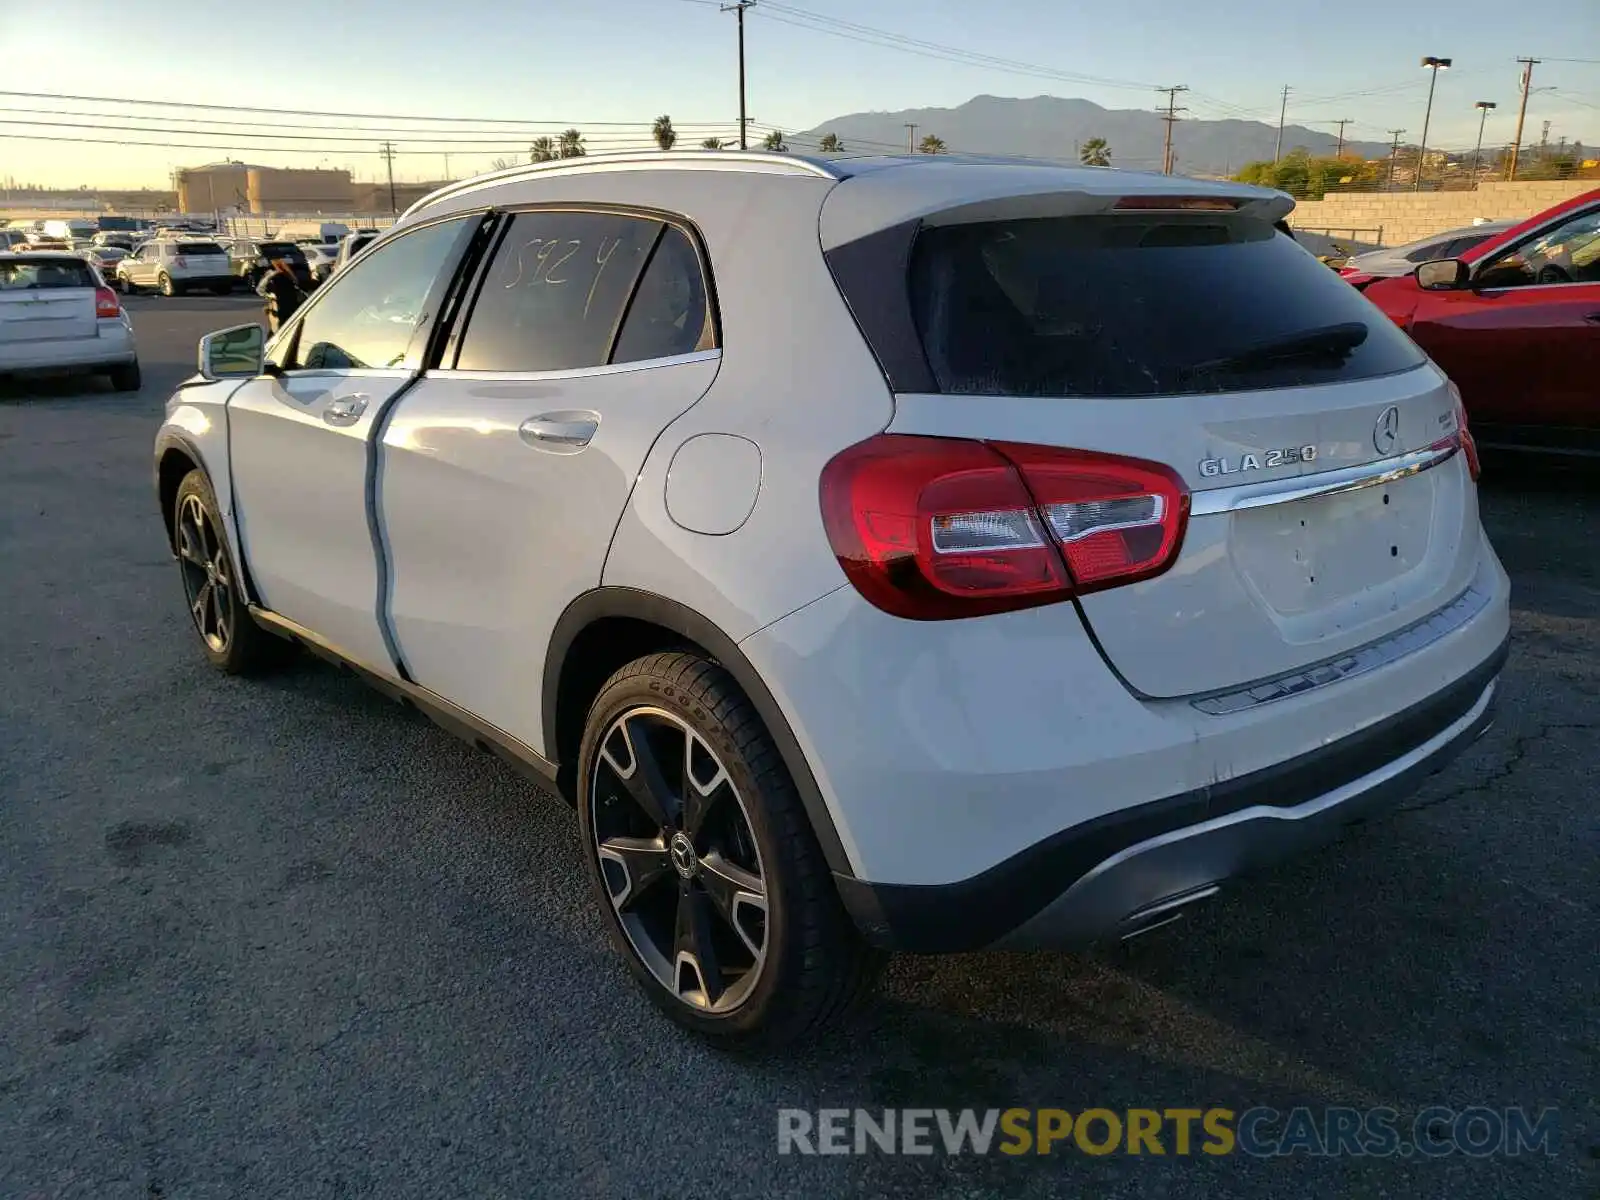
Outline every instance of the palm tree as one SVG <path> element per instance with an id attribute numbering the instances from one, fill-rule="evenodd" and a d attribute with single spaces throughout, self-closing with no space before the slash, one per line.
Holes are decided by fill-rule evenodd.
<path id="1" fill-rule="evenodd" d="M 551 161 L 559 156 L 553 139 L 547 136 L 542 136 L 535 139 L 530 146 L 530 161 L 537 163 Z"/>
<path id="2" fill-rule="evenodd" d="M 722 139 L 715 137 L 710 137 L 702 140 L 701 147 L 706 150 L 720 150 L 724 149 L 727 143 Z"/>
<path id="3" fill-rule="evenodd" d="M 652 136 L 662 151 L 670 151 L 677 141 L 678 135 L 672 125 L 670 116 L 662 115 L 655 119 L 652 128 Z"/>
<path id="4" fill-rule="evenodd" d="M 819 149 L 826 153 L 840 153 L 844 151 L 844 146 L 836 134 L 830 133 L 823 135 L 819 143 Z"/>
<path id="5" fill-rule="evenodd" d="M 918 151 L 924 154 L 938 154 L 947 152 L 946 144 L 943 139 L 930 133 L 924 137 L 919 144 Z"/>
<path id="6" fill-rule="evenodd" d="M 1105 138 L 1099 137 L 1094 137 L 1086 140 L 1080 147 L 1080 163 L 1085 166 L 1106 167 L 1111 166 L 1111 149 Z"/>
<path id="7" fill-rule="evenodd" d="M 508 169 L 515 165 L 511 160 L 504 157 L 496 157 L 491 164 L 492 169 L 498 171 Z M 540 161 L 536 159 L 533 161 Z"/>
<path id="8" fill-rule="evenodd" d="M 781 153 L 789 150 L 781 130 L 773 130 L 766 135 L 763 141 L 764 150 Z"/>
<path id="9" fill-rule="evenodd" d="M 564 159 L 586 156 L 586 151 L 583 134 L 574 127 L 560 133 L 558 141 L 558 157 Z"/>

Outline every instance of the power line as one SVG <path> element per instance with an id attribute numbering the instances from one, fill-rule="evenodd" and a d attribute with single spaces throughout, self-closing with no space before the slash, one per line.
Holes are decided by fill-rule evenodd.
<path id="1" fill-rule="evenodd" d="M 633 121 L 579 121 L 548 118 L 533 119 L 517 118 L 455 117 L 393 114 L 356 113 L 315 110 L 302 110 L 240 105 L 226 105 L 192 102 L 8 91 L 0 90 L 0 96 L 28 99 L 83 102 L 215 111 L 259 113 L 300 116 L 316 116 L 363 120 L 384 120 L 525 126 L 631 127 L 641 123 Z M 685 126 L 696 123 L 684 122 Z"/>
<path id="2" fill-rule="evenodd" d="M 502 150 L 523 144 L 527 137 L 541 136 L 539 131 L 531 130 L 522 137 L 488 143 L 460 141 L 443 135 L 413 139 L 392 139 L 396 144 L 410 146 L 414 152 L 428 152 L 427 147 L 444 146 L 456 150 Z M 96 121 L 73 122 L 32 118 L 18 121 L 4 121 L 4 110 L 0 110 L 0 123 L 33 127 L 86 129 L 110 132 L 119 130 L 176 135 L 183 135 L 189 131 L 142 125 L 109 125 Z M 306 141 L 322 144 L 345 142 L 366 143 L 372 141 L 371 137 L 259 132 L 239 135 L 241 140 L 268 141 Z M 607 143 L 634 143 L 649 139 L 643 132 L 636 136 L 621 134 L 599 135 L 596 140 Z M 227 136 L 231 130 L 196 130 L 196 136 Z M 286 152 L 294 151 L 296 147 L 282 146 L 275 149 Z"/>
<path id="3" fill-rule="evenodd" d="M 1065 71 L 1035 63 L 992 55 L 900 34 L 872 26 L 825 16 L 773 0 L 763 0 L 762 11 L 768 19 L 857 41 L 947 61 L 1095 86 L 1143 90 L 1151 85 L 1144 83 Z"/>

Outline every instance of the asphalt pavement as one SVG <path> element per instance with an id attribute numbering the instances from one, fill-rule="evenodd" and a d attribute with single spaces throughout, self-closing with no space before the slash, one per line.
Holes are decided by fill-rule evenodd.
<path id="1" fill-rule="evenodd" d="M 1600 489 L 1575 477 L 1506 472 L 1484 489 L 1485 520 L 1515 583 L 1514 645 L 1497 728 L 1399 811 L 1156 934 L 1103 954 L 896 958 L 875 1006 L 844 1032 L 783 1059 L 747 1060 L 712 1051 L 669 1026 L 636 992 L 607 944 L 581 871 L 573 813 L 491 760 L 311 658 L 266 681 L 230 680 L 208 670 L 195 644 L 152 494 L 150 447 L 167 393 L 191 369 L 198 336 L 256 313 L 248 298 L 133 299 L 146 388 L 125 397 L 97 379 L 0 386 L 0 1198 L 317 1197 L 1048 1197 L 1593 1197 L 1600 1193 L 1600 944 L 1597 800 L 1600 746 Z M 1555 1155 L 1255 1159 L 1243 1155 L 785 1156 L 776 1151 L 779 1107 L 1247 1108 L 1342 1105 L 1413 1113 L 1432 1105 L 1560 1109 Z"/>

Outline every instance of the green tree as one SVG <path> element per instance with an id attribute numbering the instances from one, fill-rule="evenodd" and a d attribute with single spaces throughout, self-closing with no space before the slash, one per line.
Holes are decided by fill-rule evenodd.
<path id="1" fill-rule="evenodd" d="M 559 157 L 554 140 L 547 136 L 542 136 L 535 139 L 530 146 L 530 161 L 537 163 L 551 161 Z"/>
<path id="2" fill-rule="evenodd" d="M 1328 191 L 1338 189 L 1357 190 L 1375 188 L 1380 178 L 1380 169 L 1387 170 L 1386 164 L 1366 162 L 1354 157 L 1312 157 L 1304 147 L 1296 147 L 1276 162 L 1264 160 L 1248 164 L 1232 177 L 1236 181 L 1282 190 L 1298 199 L 1321 200 Z"/>
<path id="3" fill-rule="evenodd" d="M 1102 167 L 1109 167 L 1111 163 L 1111 148 L 1104 137 L 1092 137 L 1082 143 L 1079 153 L 1080 163 L 1085 166 Z"/>
<path id="4" fill-rule="evenodd" d="M 918 152 L 925 154 L 939 154 L 947 152 L 946 143 L 938 135 L 928 134 L 919 142 Z"/>
<path id="5" fill-rule="evenodd" d="M 768 133 L 763 140 L 763 148 L 769 151 L 781 153 L 788 150 L 782 131 L 775 129 Z"/>
<path id="6" fill-rule="evenodd" d="M 652 136 L 662 151 L 670 151 L 675 146 L 678 136 L 672 125 L 670 116 L 662 115 L 655 119 L 652 128 Z"/>
<path id="7" fill-rule="evenodd" d="M 586 156 L 586 151 L 583 134 L 575 128 L 570 128 L 559 135 L 557 149 L 559 158 L 566 159 Z"/>
<path id="8" fill-rule="evenodd" d="M 844 149 L 844 145 L 836 134 L 830 132 L 822 136 L 819 143 L 819 149 L 825 153 L 841 153 Z"/>
<path id="9" fill-rule="evenodd" d="M 702 149 L 715 151 L 724 149 L 727 144 L 726 140 L 715 137 L 709 137 L 702 141 L 701 145 Z"/>

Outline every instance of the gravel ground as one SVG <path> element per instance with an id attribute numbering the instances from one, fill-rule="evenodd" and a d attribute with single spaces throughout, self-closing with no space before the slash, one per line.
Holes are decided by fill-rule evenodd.
<path id="1" fill-rule="evenodd" d="M 716 1054 L 673 1030 L 635 993 L 608 947 L 580 871 L 573 814 L 498 765 L 313 659 L 265 682 L 230 680 L 207 671 L 193 642 L 152 499 L 149 449 L 165 395 L 190 368 L 198 335 L 250 315 L 248 299 L 132 300 L 148 387 L 128 398 L 95 381 L 0 384 L 0 1168 L 0 1197 L 121 1197 L 952 1196 L 1558 1198 L 1600 1195 L 1596 771 L 1600 771 L 1600 489 L 1571 477 L 1506 472 L 1484 493 L 1486 520 L 1515 583 L 1514 647 L 1497 728 L 1399 812 L 1134 946 L 1092 956 L 994 954 L 894 961 L 878 1004 L 850 1029 L 787 1060 L 745 1061 Z M 1434 1104 L 1560 1108 L 1557 1155 L 1473 1159 L 1145 1156 L 800 1157 L 775 1152 L 779 1107 L 1392 1107 L 1407 1115 Z"/>

